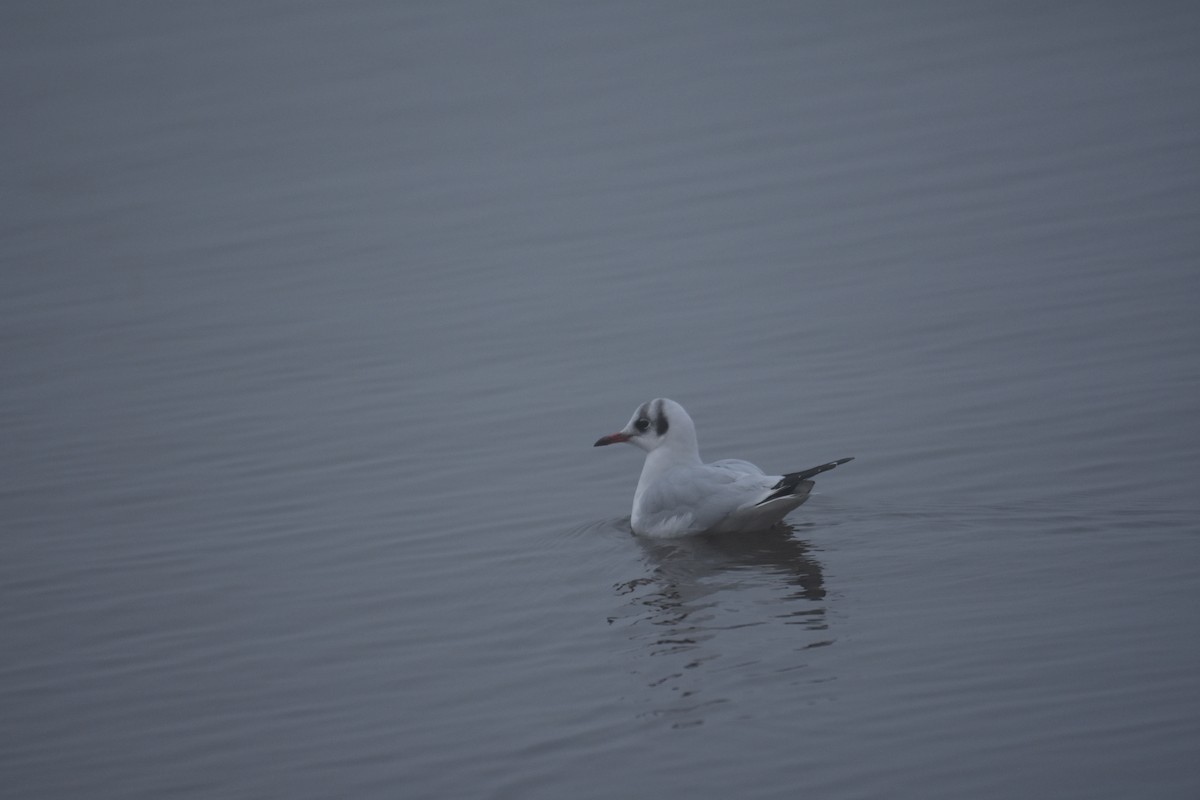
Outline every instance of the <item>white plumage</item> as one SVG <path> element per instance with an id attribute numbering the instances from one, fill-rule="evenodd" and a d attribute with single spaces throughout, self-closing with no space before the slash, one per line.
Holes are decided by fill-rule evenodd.
<path id="1" fill-rule="evenodd" d="M 694 423 L 681 405 L 669 399 L 658 398 L 641 405 L 624 428 L 597 441 L 595 447 L 626 441 L 648 451 L 634 498 L 631 522 L 635 534 L 664 537 L 704 533 L 731 533 L 769 528 L 806 500 L 813 486 L 812 477 L 853 459 L 845 458 L 803 471 L 781 475 L 768 475 L 750 462 L 732 459 L 705 464 L 701 461 Z"/>

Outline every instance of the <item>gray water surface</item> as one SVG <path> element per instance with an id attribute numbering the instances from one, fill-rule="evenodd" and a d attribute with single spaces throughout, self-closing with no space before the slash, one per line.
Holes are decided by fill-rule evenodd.
<path id="1" fill-rule="evenodd" d="M 1200 422 L 1200 174 L 1200 15 L 1188 4 L 488 4 L 485 3 L 13 3 L 0 12 L 3 168 L 0 183 L 0 527 L 0 772 L 7 796 L 33 798 L 289 797 L 1188 798 L 1200 796 Z M 848 456 L 782 530 L 741 537 L 643 541 L 628 530 L 639 451 L 589 446 L 652 396 L 672 396 L 693 414 L 705 458 L 745 458 L 776 472 Z"/>

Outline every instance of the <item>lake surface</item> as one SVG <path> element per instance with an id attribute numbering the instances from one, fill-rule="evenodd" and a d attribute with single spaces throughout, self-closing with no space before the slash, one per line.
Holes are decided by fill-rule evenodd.
<path id="1" fill-rule="evenodd" d="M 11 3 L 1 11 L 0 458 L 0 771 L 7 795 L 28 798 L 639 798 L 1197 798 L 1200 787 L 1200 14 L 1192 4 L 945 4 L 380 3 Z M 694 416 L 705 458 L 746 458 L 778 473 L 849 455 L 780 532 L 656 542 L 631 535 L 628 518 L 641 452 L 590 446 L 656 395 L 678 399 Z"/>

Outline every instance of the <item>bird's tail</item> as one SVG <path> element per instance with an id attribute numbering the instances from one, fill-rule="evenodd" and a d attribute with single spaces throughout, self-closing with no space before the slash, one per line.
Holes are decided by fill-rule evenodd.
<path id="1" fill-rule="evenodd" d="M 812 489 L 809 479 L 821 473 L 831 470 L 840 465 L 851 461 L 854 457 L 848 457 L 817 466 L 806 470 L 783 475 L 780 480 L 772 489 L 771 494 L 755 505 L 760 505 L 787 496 L 798 494 L 804 483 L 808 482 L 808 489 Z"/>
<path id="2" fill-rule="evenodd" d="M 807 479 L 824 472 L 831 470 L 840 465 L 853 460 L 853 457 L 848 457 L 831 462 L 799 472 L 786 474 L 782 477 L 786 480 L 789 479 L 794 479 L 798 481 Z"/>

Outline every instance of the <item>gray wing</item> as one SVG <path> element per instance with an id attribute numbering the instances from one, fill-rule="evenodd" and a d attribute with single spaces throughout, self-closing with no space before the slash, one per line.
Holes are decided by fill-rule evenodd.
<path id="1" fill-rule="evenodd" d="M 690 514 L 692 518 L 690 528 L 697 531 L 711 529 L 740 508 L 756 504 L 770 493 L 770 489 L 778 480 L 778 476 L 767 476 L 755 465 L 739 460 L 726 460 L 694 468 L 674 471 L 661 477 L 654 489 L 653 504 L 667 515 L 676 514 Z"/>
<path id="2" fill-rule="evenodd" d="M 747 461 L 736 459 L 726 459 L 713 462 L 706 466 L 716 469 L 720 469 L 740 474 L 761 475 L 765 474 L 761 469 L 752 463 Z"/>

